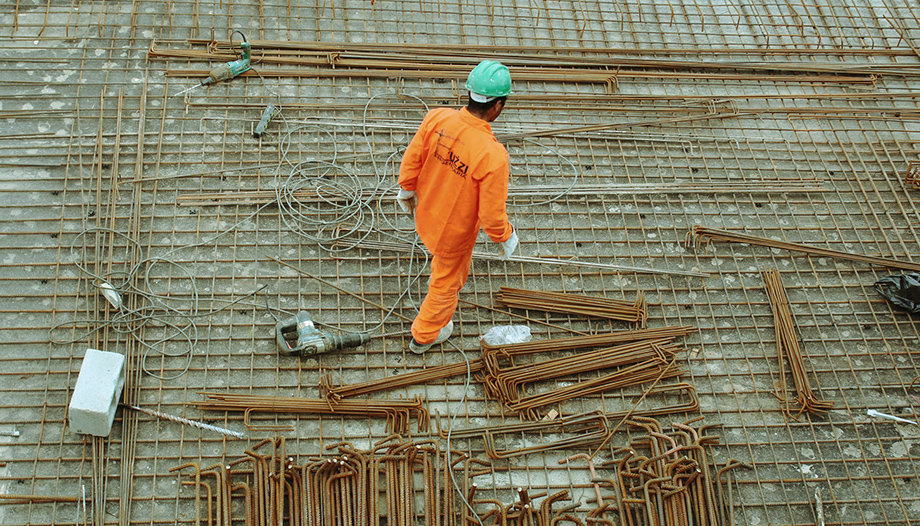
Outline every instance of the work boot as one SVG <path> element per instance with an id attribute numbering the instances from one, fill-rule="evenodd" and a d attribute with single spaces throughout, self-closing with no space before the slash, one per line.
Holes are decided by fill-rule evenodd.
<path id="1" fill-rule="evenodd" d="M 414 353 L 419 354 L 423 354 L 434 345 L 442 343 L 446 341 L 451 336 L 453 328 L 453 323 L 451 319 L 447 325 L 440 330 L 437 337 L 433 342 L 426 344 L 421 344 L 417 343 L 414 337 L 412 339 L 409 345 L 409 349 Z"/>

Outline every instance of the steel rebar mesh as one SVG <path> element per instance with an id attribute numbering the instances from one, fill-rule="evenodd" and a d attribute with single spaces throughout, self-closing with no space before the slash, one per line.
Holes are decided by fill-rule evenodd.
<path id="1" fill-rule="evenodd" d="M 815 487 L 822 488 L 822 515 L 830 524 L 896 525 L 916 523 L 920 477 L 910 428 L 866 417 L 866 408 L 911 418 L 917 411 L 916 323 L 875 295 L 870 284 L 889 271 L 815 254 L 804 255 L 739 244 L 718 244 L 707 252 L 687 251 L 682 242 L 693 225 L 748 232 L 759 237 L 911 262 L 920 242 L 914 190 L 905 177 L 918 162 L 916 73 L 920 8 L 905 1 L 832 3 L 800 0 L 743 5 L 717 1 L 432 3 L 341 2 L 312 4 L 192 1 L 188 2 L 16 2 L 0 10 L 6 72 L 0 79 L 0 115 L 9 130 L 0 137 L 5 295 L 0 427 L 20 434 L 1 437 L 0 493 L 21 497 L 0 504 L 3 524 L 194 524 L 197 489 L 169 469 L 192 461 L 205 466 L 239 458 L 250 444 L 143 415 L 119 413 L 109 439 L 83 438 L 68 431 L 66 407 L 86 347 L 126 353 L 130 366 L 124 402 L 236 430 L 244 429 L 243 416 L 185 409 L 204 390 L 249 390 L 255 395 L 320 398 L 319 379 L 327 372 L 344 385 L 466 361 L 450 346 L 419 358 L 404 350 L 404 320 L 391 315 L 368 348 L 305 359 L 278 356 L 272 337 L 277 317 L 305 308 L 331 329 L 368 330 L 385 319 L 380 309 L 275 263 L 287 262 L 411 319 L 425 280 L 409 281 L 425 264 L 404 254 L 357 249 L 331 253 L 292 232 L 270 199 L 297 163 L 312 162 L 302 176 L 355 179 L 369 196 L 389 191 L 399 155 L 428 106 L 463 104 L 462 73 L 440 74 L 425 63 L 421 73 L 351 75 L 333 55 L 368 43 L 432 51 L 461 49 L 470 67 L 480 56 L 543 57 L 603 59 L 606 71 L 567 82 L 549 65 L 531 65 L 494 130 L 507 144 L 513 167 L 511 213 L 526 255 L 709 274 L 708 278 L 484 261 L 474 264 L 457 319 L 459 345 L 477 360 L 478 334 L 521 319 L 483 308 L 502 285 L 620 299 L 642 289 L 649 301 L 649 327 L 690 326 L 683 379 L 700 395 L 675 422 L 702 415 L 720 439 L 712 454 L 719 466 L 734 458 L 754 467 L 732 473 L 733 515 L 736 524 L 815 524 Z M 516 514 L 524 507 L 585 517 L 594 510 L 594 476 L 579 463 L 558 464 L 573 451 L 550 451 L 484 467 L 458 467 L 459 478 L 475 472 L 476 490 L 463 491 L 484 516 L 495 501 Z M 780 270 L 813 376 L 812 390 L 835 405 L 827 414 L 789 422 L 773 394 L 779 384 L 772 315 L 759 273 L 766 265 Z M 232 28 L 241 28 L 252 41 L 318 43 L 329 56 L 325 66 L 257 63 L 249 76 L 172 97 L 201 79 L 177 73 L 206 71 L 223 59 L 147 59 L 150 51 L 226 50 Z M 392 400 L 422 398 L 433 414 L 457 415 L 456 429 L 518 423 L 459 376 L 387 392 Z M 278 414 L 259 423 L 294 427 L 285 447 L 299 462 L 331 442 L 384 440 L 389 434 L 384 420 Z M 125 283 L 125 305 L 142 316 L 151 305 L 202 314 L 191 322 L 154 316 L 128 332 L 91 277 L 79 269 L 70 245 L 86 228 L 94 229 L 78 254 L 87 269 Z M 547 312 L 527 321 L 538 340 L 609 331 L 610 324 Z M 644 391 L 637 389 L 573 399 L 559 408 L 564 414 L 629 411 Z M 365 223 L 404 235 L 412 225 L 386 200 L 363 212 Z M 616 474 L 602 465 L 638 435 L 618 432 L 596 458 L 599 478 Z M 252 140 L 253 125 L 269 101 L 283 109 L 261 141 Z M 476 460 L 487 453 L 479 441 L 454 441 Z M 298 208 L 312 220 L 333 219 L 332 208 Z M 266 192 L 260 205 L 225 198 Z M 322 74 L 303 76 L 305 67 L 322 68 Z M 331 175 L 316 160 L 338 165 Z M 610 192 L 610 183 L 637 191 Z"/>

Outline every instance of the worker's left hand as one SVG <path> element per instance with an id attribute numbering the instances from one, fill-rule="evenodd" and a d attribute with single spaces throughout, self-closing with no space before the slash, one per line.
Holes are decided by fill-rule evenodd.
<path id="1" fill-rule="evenodd" d="M 397 202 L 401 210 L 406 213 L 412 214 L 414 211 L 416 199 L 416 195 L 415 191 L 410 191 L 400 188 L 400 189 L 396 197 Z"/>
<path id="2" fill-rule="evenodd" d="M 501 246 L 503 250 L 502 259 L 509 260 L 511 256 L 516 249 L 519 243 L 519 239 L 516 231 L 513 231 L 509 239 L 501 243 Z"/>

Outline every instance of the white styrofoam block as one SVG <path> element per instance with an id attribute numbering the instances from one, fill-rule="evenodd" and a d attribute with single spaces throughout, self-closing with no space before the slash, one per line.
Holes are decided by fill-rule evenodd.
<path id="1" fill-rule="evenodd" d="M 110 433 L 115 413 L 125 381 L 125 355 L 102 351 L 90 348 L 86 351 L 69 406 L 69 426 L 74 432 L 99 436 L 106 436 Z"/>

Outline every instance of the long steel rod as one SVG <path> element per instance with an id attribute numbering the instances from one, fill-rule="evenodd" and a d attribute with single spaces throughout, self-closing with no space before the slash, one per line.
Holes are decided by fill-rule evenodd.
<path id="1" fill-rule="evenodd" d="M 561 53 L 557 50 L 551 55 L 493 54 L 487 58 L 500 60 L 511 68 L 513 75 L 519 76 L 524 70 L 541 68 L 549 70 L 585 68 L 612 70 L 621 75 L 634 69 L 689 70 L 701 71 L 727 69 L 745 72 L 755 78 L 754 72 L 794 72 L 800 75 L 807 73 L 879 73 L 908 75 L 916 74 L 912 64 L 887 63 L 883 64 L 862 63 L 854 65 L 836 62 L 748 61 L 735 60 L 727 61 L 695 61 L 651 58 L 605 57 L 592 57 Z M 434 69 L 442 73 L 456 69 L 466 70 L 484 57 L 481 53 L 471 54 L 458 48 L 452 55 L 441 55 L 418 50 L 394 49 L 383 53 L 380 49 L 364 51 L 349 49 L 344 45 L 323 53 L 293 52 L 289 46 L 283 51 L 279 46 L 253 44 L 253 48 L 259 55 L 259 63 L 322 66 L 339 69 L 347 68 Z M 209 41 L 209 50 L 172 50 L 151 48 L 147 57 L 152 59 L 179 58 L 225 61 L 234 59 L 234 44 L 216 46 Z"/>
<path id="2" fill-rule="evenodd" d="M 138 406 L 126 404 L 122 404 L 122 406 L 153 416 L 200 429 L 217 432 L 224 435 L 241 439 L 246 438 L 246 435 L 243 433 L 201 422 L 149 409 L 143 408 Z"/>
<path id="3" fill-rule="evenodd" d="M 755 236 L 740 232 L 709 228 L 695 225 L 687 236 L 687 247 L 702 248 L 713 242 L 731 242 L 748 244 L 820 256 L 830 257 L 885 267 L 905 270 L 920 271 L 920 264 L 916 263 L 880 257 L 863 255 L 794 243 L 779 241 L 763 237 Z"/>
<path id="4" fill-rule="evenodd" d="M 620 54 L 649 56 L 658 53 L 666 55 L 712 55 L 805 55 L 820 54 L 836 56 L 861 55 L 872 56 L 915 56 L 912 50 L 900 48 L 848 47 L 849 48 L 813 46 L 806 49 L 791 47 L 770 46 L 753 49 L 733 47 L 680 47 L 654 48 L 606 46 L 602 47 L 573 45 L 564 47 L 552 46 L 501 44 L 466 44 L 462 45 L 428 42 L 421 44 L 378 42 L 373 43 L 317 41 L 252 40 L 253 49 L 264 47 L 284 49 L 326 52 L 341 50 L 344 45 L 353 50 L 374 51 L 412 50 L 421 53 L 438 53 L 448 56 L 455 56 L 459 52 L 483 53 L 487 56 L 494 56 L 500 52 L 506 52 L 517 56 L 536 53 L 552 55 L 561 51 L 576 57 L 596 55 L 608 56 Z M 197 39 L 179 39 L 176 43 L 186 43 L 199 46 L 216 45 L 229 49 L 237 44 L 229 40 Z"/>
<path id="5" fill-rule="evenodd" d="M 771 181 L 736 183 L 715 181 L 709 182 L 678 183 L 673 185 L 653 184 L 597 184 L 518 186 L 509 188 L 508 198 L 546 198 L 561 194 L 572 196 L 627 195 L 648 194 L 714 194 L 727 193 L 748 194 L 771 193 L 824 193 L 830 191 L 818 181 L 778 181 Z M 277 199 L 277 192 L 268 190 L 208 192 L 179 195 L 176 199 L 178 205 L 185 206 L 259 205 L 269 203 Z M 318 192 L 305 189 L 293 193 L 293 197 L 303 201 L 318 197 Z M 361 189 L 362 198 L 371 198 L 380 193 L 375 189 Z M 562 180 L 575 177 L 571 175 L 561 175 Z M 330 199 L 324 195 L 323 199 Z"/>
<path id="6" fill-rule="evenodd" d="M 695 277 L 711 277 L 708 273 L 699 272 L 661 269 L 589 262 L 571 259 L 563 259 L 543 257 L 512 256 L 506 260 L 501 255 L 474 251 L 472 256 L 477 259 L 501 262 L 525 263 L 530 264 L 592 268 L 613 273 L 629 272 L 627 273 L 650 274 Z M 365 240 L 356 244 L 356 248 L 371 249 L 409 253 L 425 249 L 408 243 L 384 243 Z"/>

